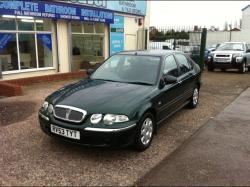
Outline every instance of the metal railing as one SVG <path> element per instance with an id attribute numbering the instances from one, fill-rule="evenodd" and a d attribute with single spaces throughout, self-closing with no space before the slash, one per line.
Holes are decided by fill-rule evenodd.
<path id="1" fill-rule="evenodd" d="M 205 47 L 206 39 L 206 29 L 196 26 L 185 26 L 181 27 L 150 27 L 149 32 L 149 42 L 148 49 L 155 50 L 172 50 L 181 51 L 188 54 L 197 64 L 199 64 L 202 69 L 203 69 L 204 65 Z"/>

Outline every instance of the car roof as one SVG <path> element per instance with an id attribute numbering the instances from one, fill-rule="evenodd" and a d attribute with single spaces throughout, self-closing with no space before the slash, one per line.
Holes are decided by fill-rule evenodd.
<path id="1" fill-rule="evenodd" d="M 182 52 L 170 50 L 134 50 L 132 51 L 125 51 L 117 53 L 115 54 L 128 55 L 135 55 L 150 56 L 162 57 L 173 54 L 178 53 L 182 53 Z"/>
<path id="2" fill-rule="evenodd" d="M 233 43 L 232 44 L 234 43 L 241 44 L 246 44 L 246 42 L 223 42 L 227 44 Z M 222 44 L 223 44 L 223 43 L 222 42 Z"/>

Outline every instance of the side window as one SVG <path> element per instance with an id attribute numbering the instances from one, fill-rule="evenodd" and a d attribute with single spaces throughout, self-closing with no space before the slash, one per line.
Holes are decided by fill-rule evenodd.
<path id="1" fill-rule="evenodd" d="M 192 67 L 191 66 L 190 62 L 188 60 L 184 55 L 180 54 L 177 54 L 175 55 L 178 62 L 179 63 L 180 73 L 182 75 L 190 71 Z"/>
<path id="2" fill-rule="evenodd" d="M 178 77 L 178 69 L 177 64 L 173 55 L 169 56 L 165 59 L 163 73 L 169 75 L 176 77 Z"/>
<path id="3" fill-rule="evenodd" d="M 250 44 L 247 44 L 246 46 L 247 50 L 250 50 Z"/>

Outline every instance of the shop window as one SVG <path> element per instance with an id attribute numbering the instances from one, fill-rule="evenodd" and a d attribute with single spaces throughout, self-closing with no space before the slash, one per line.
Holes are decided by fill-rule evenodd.
<path id="1" fill-rule="evenodd" d="M 35 20 L 36 26 L 36 30 L 39 31 L 51 31 L 52 27 L 52 21 L 48 19 L 37 19 Z"/>
<path id="2" fill-rule="evenodd" d="M 52 29 L 53 22 L 48 19 L 34 19 L 31 17 L 21 17 L 9 16 L 5 15 L 5 16 L 0 17 L 0 63 L 2 66 L 3 74 L 4 72 L 19 71 L 24 71 L 28 69 L 37 69 L 42 68 L 53 67 L 52 36 L 53 36 Z"/>
<path id="3" fill-rule="evenodd" d="M 73 35 L 72 38 L 72 42 L 73 52 L 72 50 L 73 60 L 72 69 L 75 70 L 83 69 L 96 68 L 104 59 L 103 51 L 104 39 L 102 36 L 98 36 L 92 35 L 94 36 L 84 35 Z"/>
<path id="4" fill-rule="evenodd" d="M 35 35 L 33 34 L 19 34 L 19 43 L 20 61 L 21 69 L 28 69 L 37 68 L 36 57 L 35 39 Z"/>
<path id="5" fill-rule="evenodd" d="M 78 33 L 82 33 L 82 26 L 81 22 L 72 22 L 71 25 L 72 32 Z"/>
<path id="6" fill-rule="evenodd" d="M 82 24 L 84 25 L 84 33 L 94 33 L 94 24 L 92 23 L 86 23 Z"/>
<path id="7" fill-rule="evenodd" d="M 38 52 L 39 66 L 40 68 L 45 67 L 52 67 L 53 63 L 52 52 L 52 41 L 51 34 L 37 34 L 37 40 Z"/>
<path id="8" fill-rule="evenodd" d="M 0 30 L 16 30 L 15 19 L 11 18 L 0 17 Z"/>
<path id="9" fill-rule="evenodd" d="M 34 31 L 35 26 L 35 22 L 34 19 L 19 19 L 17 20 L 18 26 L 18 30 L 27 31 Z"/>
<path id="10" fill-rule="evenodd" d="M 104 27 L 105 29 L 104 24 L 97 24 L 96 23 L 95 28 L 96 33 L 104 33 L 105 31 Z"/>
<path id="11" fill-rule="evenodd" d="M 2 71 L 10 71 L 17 70 L 19 69 L 18 62 L 18 58 L 16 40 L 16 34 L 8 33 L 0 33 L 0 63 L 2 66 Z"/>
<path id="12" fill-rule="evenodd" d="M 104 33 L 105 29 L 105 25 L 103 24 L 87 22 L 85 23 L 78 22 L 78 24 L 82 25 L 84 31 L 80 32 L 76 32 L 74 27 L 72 27 L 72 68 L 71 66 L 72 71 L 77 71 L 82 69 L 97 68 L 104 60 L 104 41 L 105 35 Z M 73 25 L 76 23 L 72 23 Z"/>

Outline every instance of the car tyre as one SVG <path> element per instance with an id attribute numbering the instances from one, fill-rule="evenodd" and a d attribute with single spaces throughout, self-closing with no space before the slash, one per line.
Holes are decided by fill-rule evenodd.
<path id="1" fill-rule="evenodd" d="M 221 71 L 224 72 L 227 70 L 223 68 L 222 67 Z"/>
<path id="2" fill-rule="evenodd" d="M 141 151 L 143 151 L 148 148 L 151 144 L 153 138 L 155 126 L 155 117 L 150 113 L 145 113 L 142 117 L 140 121 L 139 122 L 138 129 L 136 134 L 135 141 L 134 145 L 136 150 Z"/>
<path id="3" fill-rule="evenodd" d="M 199 100 L 199 89 L 200 88 L 196 87 L 193 89 L 193 93 L 192 96 L 188 105 L 189 108 L 193 109 L 197 107 Z"/>
<path id="4" fill-rule="evenodd" d="M 244 61 L 241 65 L 240 69 L 239 67 L 239 71 L 242 75 L 243 74 L 246 72 L 246 63 Z"/>
<path id="5" fill-rule="evenodd" d="M 214 71 L 214 69 L 213 65 L 209 64 L 208 65 L 208 71 Z"/>

